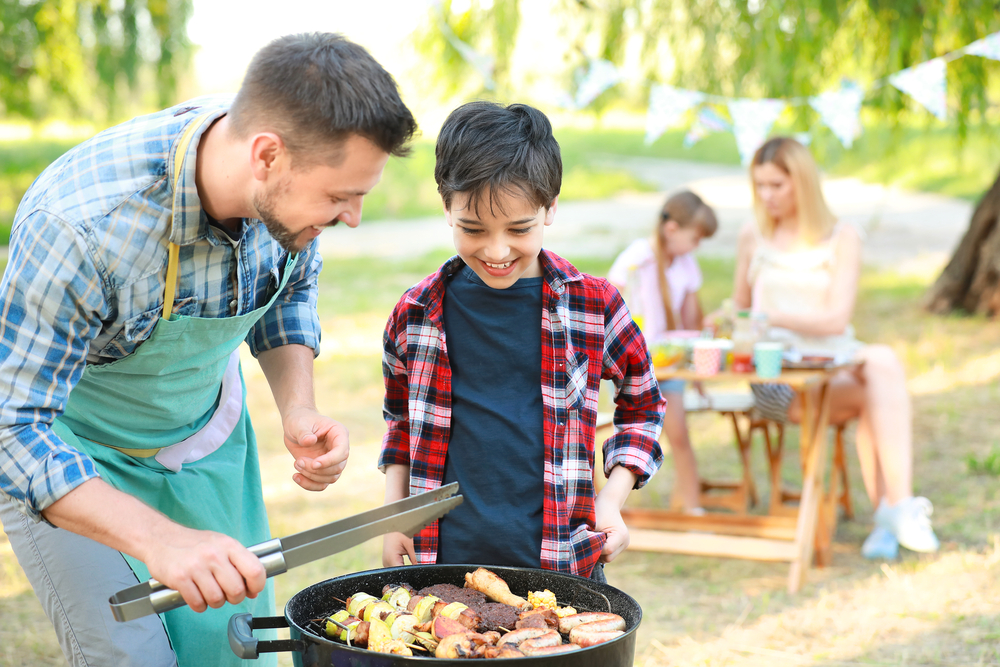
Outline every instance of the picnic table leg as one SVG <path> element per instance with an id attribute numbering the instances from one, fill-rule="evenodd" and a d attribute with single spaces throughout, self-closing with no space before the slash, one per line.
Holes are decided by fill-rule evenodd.
<path id="1" fill-rule="evenodd" d="M 807 389 L 803 394 L 803 416 L 801 426 L 802 441 L 800 445 L 804 462 L 802 493 L 795 533 L 796 557 L 792 562 L 789 574 L 788 589 L 791 594 L 799 590 L 804 580 L 805 573 L 812 561 L 818 514 L 823 496 L 823 476 L 826 453 L 830 403 L 828 383 L 824 382 L 818 386 Z"/>

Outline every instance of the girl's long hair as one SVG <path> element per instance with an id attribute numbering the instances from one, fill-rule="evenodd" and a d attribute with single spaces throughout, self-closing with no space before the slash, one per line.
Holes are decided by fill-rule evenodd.
<path id="1" fill-rule="evenodd" d="M 682 229 L 697 226 L 700 230 L 703 238 L 711 237 L 719 227 L 714 211 L 697 195 L 689 191 L 683 191 L 673 195 L 666 200 L 656 225 L 651 243 L 656 261 L 659 288 L 665 312 L 668 331 L 678 329 L 666 273 L 672 260 L 668 254 L 663 229 L 668 221 L 673 221 Z"/>
<path id="2" fill-rule="evenodd" d="M 836 224 L 836 219 L 828 207 L 822 192 L 818 168 L 809 150 L 795 139 L 788 137 L 774 137 L 763 144 L 755 153 L 750 168 L 751 186 L 754 196 L 754 207 L 760 231 L 767 238 L 772 238 L 777 221 L 769 215 L 758 195 L 753 182 L 753 168 L 770 163 L 788 174 L 794 187 L 799 228 L 804 239 L 811 245 L 816 245 L 828 237 Z"/>

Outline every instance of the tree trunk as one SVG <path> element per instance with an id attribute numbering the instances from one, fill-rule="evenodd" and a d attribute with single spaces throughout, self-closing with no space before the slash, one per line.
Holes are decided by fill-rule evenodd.
<path id="1" fill-rule="evenodd" d="M 943 314 L 958 310 L 996 317 L 1000 312 L 1000 226 L 997 221 L 1000 214 L 1000 174 L 976 207 L 968 229 L 945 269 L 925 296 L 924 307 L 932 313 Z"/>

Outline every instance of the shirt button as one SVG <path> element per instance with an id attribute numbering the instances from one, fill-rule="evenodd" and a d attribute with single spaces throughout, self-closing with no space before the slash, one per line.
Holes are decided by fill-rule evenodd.
<path id="1" fill-rule="evenodd" d="M 237 299 L 233 299 L 229 304 L 230 309 L 235 311 L 236 310 L 238 305 L 238 301 Z"/>

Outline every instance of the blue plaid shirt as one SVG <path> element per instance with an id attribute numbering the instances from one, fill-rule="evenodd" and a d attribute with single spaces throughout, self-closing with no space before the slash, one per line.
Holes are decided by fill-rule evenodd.
<path id="1" fill-rule="evenodd" d="M 245 314 L 265 304 L 276 286 L 287 255 L 258 220 L 244 219 L 240 233 L 232 236 L 209 222 L 198 196 L 195 179 L 196 155 L 200 134 L 229 108 L 230 98 L 211 97 L 199 99 L 107 129 L 59 158 L 34 181 L 18 208 L 11 237 L 8 267 L 0 284 L 0 490 L 15 500 L 29 517 L 39 519 L 39 512 L 85 481 L 99 476 L 91 458 L 66 444 L 53 432 L 52 422 L 63 411 L 71 391 L 87 364 L 102 364 L 128 356 L 150 335 L 163 310 L 168 240 L 180 245 L 179 279 L 173 311 L 179 315 L 218 318 Z M 302 253 L 283 293 L 246 337 L 253 354 L 286 344 L 303 344 L 318 351 L 320 330 L 316 308 L 316 281 L 322 262 L 314 242 Z M 175 147 L 186 125 L 205 113 L 210 114 L 192 140 L 184 161 L 176 193 L 173 182 Z"/>

